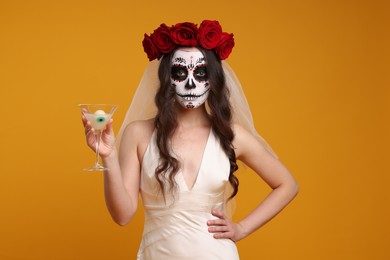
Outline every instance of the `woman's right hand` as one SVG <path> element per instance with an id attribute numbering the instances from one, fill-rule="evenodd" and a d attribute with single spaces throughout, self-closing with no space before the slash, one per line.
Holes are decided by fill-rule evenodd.
<path id="1" fill-rule="evenodd" d="M 109 119 L 111 120 L 107 123 L 105 130 L 102 131 L 101 142 L 100 141 L 99 151 L 99 155 L 102 157 L 106 157 L 110 155 L 111 153 L 115 148 L 115 137 L 112 125 L 113 119 Z M 88 146 L 95 152 L 96 152 L 96 142 L 99 133 L 93 128 L 92 127 L 90 122 L 83 114 L 82 116 L 82 121 L 84 126 L 86 137 L 86 141 Z M 96 133 L 97 135 L 94 134 Z"/>

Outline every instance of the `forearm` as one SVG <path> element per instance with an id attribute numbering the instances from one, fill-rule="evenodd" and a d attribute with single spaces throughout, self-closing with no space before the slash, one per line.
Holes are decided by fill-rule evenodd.
<path id="1" fill-rule="evenodd" d="M 253 210 L 248 216 L 238 223 L 242 230 L 243 234 L 243 238 L 246 237 L 264 225 L 279 213 L 283 208 L 287 206 L 290 201 L 295 197 L 298 191 L 298 185 L 294 182 L 290 182 L 280 186 L 272 190 L 270 194 L 262 201 L 260 205 Z"/>
<path id="2" fill-rule="evenodd" d="M 131 198 L 125 187 L 122 176 L 118 158 L 117 151 L 115 150 L 108 156 L 102 159 L 103 165 L 110 170 L 105 171 L 104 176 L 104 190 L 106 205 L 114 221 L 118 224 L 122 226 L 126 224 L 131 220 L 135 213 L 137 206 L 138 198 Z"/>

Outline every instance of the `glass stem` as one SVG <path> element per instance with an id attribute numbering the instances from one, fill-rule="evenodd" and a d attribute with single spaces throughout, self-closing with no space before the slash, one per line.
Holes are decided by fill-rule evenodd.
<path id="1" fill-rule="evenodd" d="M 100 144 L 102 133 L 102 131 L 100 130 L 96 131 L 95 132 L 95 139 L 96 143 L 95 141 L 96 149 L 96 159 L 95 164 L 96 166 L 100 165 L 99 162 L 99 152 Z"/>

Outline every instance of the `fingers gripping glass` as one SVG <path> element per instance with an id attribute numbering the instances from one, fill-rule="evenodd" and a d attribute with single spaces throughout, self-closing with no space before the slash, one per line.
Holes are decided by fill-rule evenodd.
<path id="1" fill-rule="evenodd" d="M 95 163 L 92 167 L 88 168 L 84 168 L 85 171 L 103 171 L 108 169 L 103 166 L 99 163 L 99 153 L 100 145 L 102 137 L 102 134 L 108 122 L 109 122 L 117 107 L 116 105 L 100 104 L 80 104 L 79 106 L 83 115 L 84 115 L 86 119 L 90 122 L 91 126 L 94 130 L 96 156 Z"/>

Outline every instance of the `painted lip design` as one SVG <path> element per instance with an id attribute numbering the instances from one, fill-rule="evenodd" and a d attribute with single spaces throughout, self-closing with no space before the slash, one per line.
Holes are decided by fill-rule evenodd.
<path id="1" fill-rule="evenodd" d="M 209 89 L 207 90 L 203 93 L 199 95 L 193 94 L 195 93 L 183 94 L 177 93 L 175 94 L 182 98 L 183 98 L 187 101 L 192 101 L 203 96 L 204 95 L 209 91 Z"/>

